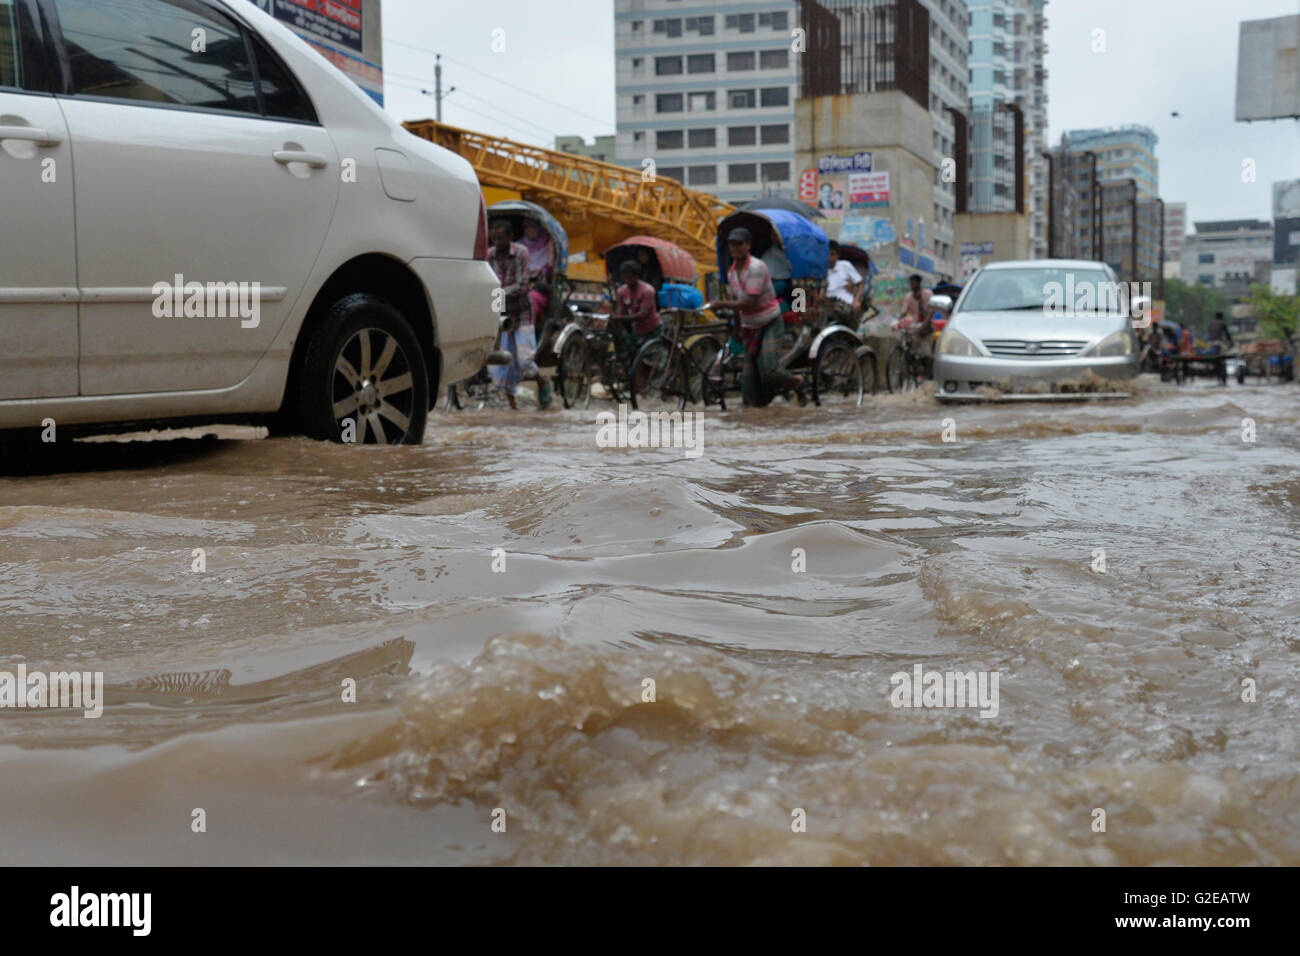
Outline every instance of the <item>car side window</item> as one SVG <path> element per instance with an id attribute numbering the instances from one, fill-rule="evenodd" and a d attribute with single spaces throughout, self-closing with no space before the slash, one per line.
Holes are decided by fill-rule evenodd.
<path id="1" fill-rule="evenodd" d="M 314 107 L 288 69 L 260 38 L 254 35 L 252 39 L 256 58 L 258 74 L 264 109 L 267 116 L 274 118 L 315 123 L 317 119 Z"/>
<path id="2" fill-rule="evenodd" d="M 193 0 L 54 0 L 71 68 L 72 94 L 142 101 L 157 104 L 261 114 L 245 37 L 236 23 L 210 7 Z"/>
<path id="3" fill-rule="evenodd" d="M 19 88 L 22 84 L 21 60 L 19 54 L 19 41 L 17 27 L 17 12 L 15 0 L 0 0 L 0 87 Z"/>

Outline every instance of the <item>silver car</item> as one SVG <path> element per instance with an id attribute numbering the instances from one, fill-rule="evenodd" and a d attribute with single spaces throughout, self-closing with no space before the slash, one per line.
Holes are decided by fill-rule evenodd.
<path id="1" fill-rule="evenodd" d="M 1103 263 L 1079 260 L 1037 260 L 990 264 L 980 269 L 965 287 L 955 303 L 937 295 L 930 301 L 933 307 L 952 314 L 936 347 L 934 370 L 937 397 L 942 400 L 974 400 L 990 397 L 1038 399 L 1105 391 L 1104 380 L 1130 379 L 1139 373 L 1140 352 L 1132 321 L 1136 289 L 1118 281 L 1112 269 Z"/>

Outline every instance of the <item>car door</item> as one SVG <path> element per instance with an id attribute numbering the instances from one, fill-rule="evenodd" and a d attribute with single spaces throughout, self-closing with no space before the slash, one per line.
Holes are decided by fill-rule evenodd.
<path id="1" fill-rule="evenodd" d="M 60 105 L 49 90 L 49 71 L 36 16 L 29 0 L 0 0 L 0 400 L 77 395 L 77 292 L 74 208 L 74 178 L 68 134 Z"/>
<path id="2" fill-rule="evenodd" d="M 301 293 L 326 237 L 340 188 L 339 161 L 330 136 L 318 122 L 310 100 L 269 47 L 220 4 L 206 0 L 43 0 L 57 26 L 66 87 L 61 99 L 77 164 L 76 221 L 80 287 L 80 378 L 82 395 L 97 395 L 229 388 L 244 380 L 265 353 Z"/>

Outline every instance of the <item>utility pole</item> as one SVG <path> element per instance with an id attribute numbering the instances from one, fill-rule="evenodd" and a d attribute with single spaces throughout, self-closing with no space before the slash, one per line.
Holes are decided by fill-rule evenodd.
<path id="1" fill-rule="evenodd" d="M 1138 238 L 1138 187 L 1136 178 L 1130 178 L 1126 181 L 1131 185 L 1132 193 L 1130 200 L 1131 234 L 1131 263 L 1130 282 L 1135 283 L 1139 281 Z"/>
<path id="2" fill-rule="evenodd" d="M 434 70 L 435 82 L 435 87 L 432 92 L 426 89 L 420 89 L 421 94 L 435 96 L 435 118 L 438 123 L 442 123 L 442 102 L 445 97 L 456 90 L 454 86 L 449 88 L 444 94 L 442 87 L 442 71 L 440 54 L 435 54 L 435 66 Z"/>
<path id="3" fill-rule="evenodd" d="M 1163 301 L 1165 293 L 1164 262 L 1165 258 L 1165 230 L 1164 226 L 1165 206 L 1163 198 L 1155 197 L 1159 207 L 1159 219 L 1157 224 L 1159 231 L 1159 269 L 1157 281 L 1159 292 L 1158 298 Z"/>
<path id="4" fill-rule="evenodd" d="M 1047 194 L 1047 259 L 1055 258 L 1056 245 L 1054 239 L 1054 158 L 1051 151 L 1042 151 L 1041 155 L 1047 162 L 1048 181 Z"/>
<path id="5" fill-rule="evenodd" d="M 436 54 L 434 71 L 435 77 L 435 109 L 437 122 L 442 123 L 442 71 L 440 54 Z"/>
<path id="6" fill-rule="evenodd" d="M 1094 151 L 1086 150 L 1082 154 L 1090 158 L 1091 166 L 1091 173 L 1089 194 L 1091 227 L 1090 254 L 1098 261 L 1104 261 L 1104 234 L 1102 238 L 1102 246 L 1098 244 L 1098 231 L 1100 201 L 1096 168 L 1097 158 Z"/>

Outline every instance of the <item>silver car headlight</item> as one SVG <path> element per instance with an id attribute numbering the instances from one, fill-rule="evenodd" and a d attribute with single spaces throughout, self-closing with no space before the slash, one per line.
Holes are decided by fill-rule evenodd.
<path id="1" fill-rule="evenodd" d="M 949 328 L 944 331 L 939 340 L 937 348 L 939 354 L 943 355 L 961 357 L 977 357 L 982 354 L 972 341 L 954 329 Z"/>
<path id="2" fill-rule="evenodd" d="M 1108 336 L 1092 348 L 1089 353 L 1096 357 L 1122 357 L 1134 355 L 1133 337 L 1128 329 L 1123 329 Z"/>

